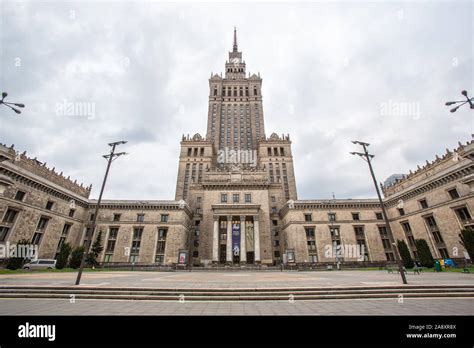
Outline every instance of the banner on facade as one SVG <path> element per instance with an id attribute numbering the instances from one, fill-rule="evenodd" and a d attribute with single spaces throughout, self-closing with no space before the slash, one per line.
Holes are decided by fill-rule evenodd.
<path id="1" fill-rule="evenodd" d="M 238 223 L 233 223 L 232 226 L 232 245 L 233 255 L 235 256 L 239 256 L 240 254 L 240 224 Z"/>

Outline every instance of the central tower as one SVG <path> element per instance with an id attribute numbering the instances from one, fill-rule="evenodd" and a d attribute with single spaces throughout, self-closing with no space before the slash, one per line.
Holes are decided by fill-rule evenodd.
<path id="1" fill-rule="evenodd" d="M 242 53 L 238 49 L 236 29 L 234 27 L 233 49 L 228 55 L 228 59 L 225 64 L 225 77 L 214 73 L 209 80 L 209 102 L 207 132 L 206 138 L 213 141 L 214 153 L 226 149 L 257 150 L 259 141 L 264 138 L 265 133 L 261 91 L 262 81 L 259 74 L 247 75 L 245 61 L 242 60 Z"/>

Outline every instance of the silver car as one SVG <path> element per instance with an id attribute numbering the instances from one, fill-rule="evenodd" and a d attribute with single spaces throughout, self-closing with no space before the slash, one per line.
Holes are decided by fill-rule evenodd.
<path id="1" fill-rule="evenodd" d="M 44 269 L 54 269 L 56 264 L 56 260 L 52 259 L 36 259 L 38 260 L 33 260 L 23 266 L 23 269 L 27 270 Z"/>

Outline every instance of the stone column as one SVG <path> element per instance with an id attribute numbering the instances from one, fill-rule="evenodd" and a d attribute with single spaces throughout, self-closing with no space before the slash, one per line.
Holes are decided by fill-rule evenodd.
<path id="1" fill-rule="evenodd" d="M 253 217 L 254 221 L 254 246 L 255 252 L 254 250 L 255 259 L 255 263 L 259 263 L 261 262 L 260 249 L 260 245 L 259 226 L 258 215 L 257 215 Z"/>
<path id="2" fill-rule="evenodd" d="M 245 216 L 240 216 L 240 263 L 245 265 L 246 261 L 246 231 Z"/>
<path id="3" fill-rule="evenodd" d="M 230 216 L 227 216 L 227 231 L 226 250 L 226 259 L 227 263 L 232 263 L 233 261 L 232 242 L 232 216 L 228 215 Z"/>
<path id="4" fill-rule="evenodd" d="M 219 218 L 218 216 L 214 216 L 213 236 L 212 249 L 212 262 L 214 263 L 218 263 L 219 259 Z"/>

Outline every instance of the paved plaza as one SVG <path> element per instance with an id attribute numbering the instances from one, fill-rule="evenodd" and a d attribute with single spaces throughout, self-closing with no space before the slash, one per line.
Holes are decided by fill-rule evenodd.
<path id="1" fill-rule="evenodd" d="M 329 271 L 307 272 L 287 271 L 283 272 L 273 271 L 248 272 L 240 271 L 218 272 L 204 272 L 200 271 L 188 272 L 184 271 L 176 272 L 114 272 L 84 272 L 82 278 L 81 285 L 85 286 L 108 287 L 142 287 L 165 288 L 253 288 L 306 287 L 365 286 L 380 286 L 401 285 L 401 279 L 399 274 L 389 274 L 385 271 Z M 77 273 L 66 272 L 62 273 L 58 272 L 36 273 L 32 272 L 24 274 L 6 274 L 0 275 L 0 286 L 10 285 L 67 286 L 74 284 Z M 408 285 L 474 285 L 474 274 L 466 274 L 449 272 L 439 273 L 431 273 L 427 272 L 420 275 L 407 274 Z"/>
<path id="2" fill-rule="evenodd" d="M 354 300 L 328 300 L 287 302 L 283 301 L 245 302 L 202 302 L 138 301 L 108 300 L 78 300 L 74 303 L 64 300 L 36 299 L 0 299 L 0 315 L 450 315 L 474 315 L 474 298 L 436 299 L 405 299 L 401 304 L 396 297 L 392 299 Z"/>
<path id="3" fill-rule="evenodd" d="M 145 300 L 77 299 L 73 304 L 67 299 L 0 299 L 0 315 L 470 315 L 474 314 L 474 298 L 405 298 L 401 301 L 396 297 L 385 299 L 363 299 L 268 301 L 258 301 L 244 302 L 232 301 L 192 302 Z M 275 288 L 316 287 L 382 286 L 401 285 L 399 274 L 389 274 L 384 271 L 328 271 L 324 272 L 84 272 L 81 286 L 94 286 L 99 288 L 118 287 L 151 287 L 159 289 L 184 289 Z M 37 273 L 0 275 L 0 286 L 16 285 L 27 286 L 71 286 L 74 282 L 76 273 Z M 426 273 L 418 275 L 407 274 L 409 285 L 474 285 L 474 274 L 446 273 Z"/>

